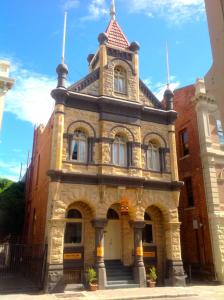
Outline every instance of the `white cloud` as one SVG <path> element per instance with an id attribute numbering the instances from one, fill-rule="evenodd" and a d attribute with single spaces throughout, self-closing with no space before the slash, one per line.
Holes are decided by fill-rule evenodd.
<path id="1" fill-rule="evenodd" d="M 162 102 L 164 93 L 167 88 L 167 84 L 166 83 L 158 82 L 153 84 L 151 78 L 146 78 L 148 79 L 143 80 L 144 82 L 155 95 L 161 102 Z M 178 80 L 177 81 L 175 76 L 171 76 L 170 79 L 170 86 L 169 88 L 173 91 L 180 86 L 180 82 Z"/>
<path id="2" fill-rule="evenodd" d="M 14 114 L 20 119 L 29 122 L 33 124 L 46 124 L 53 111 L 54 105 L 54 101 L 50 95 L 51 90 L 56 87 L 56 79 L 50 77 L 46 75 L 35 72 L 31 70 L 25 69 L 21 64 L 15 63 L 12 59 L 11 64 L 11 77 L 15 78 L 15 82 L 13 88 L 6 94 L 5 101 L 5 111 L 10 112 Z"/>
<path id="3" fill-rule="evenodd" d="M 93 20 L 97 20 L 102 16 L 108 14 L 108 10 L 106 6 L 106 1 L 104 0 L 91 0 L 91 1 L 88 7 L 88 15 L 80 19 L 83 21 Z"/>
<path id="4" fill-rule="evenodd" d="M 63 11 L 67 11 L 78 7 L 80 3 L 78 0 L 68 0 L 66 1 L 62 1 L 61 3 L 61 7 Z"/>
<path id="5" fill-rule="evenodd" d="M 151 17 L 155 16 L 159 16 L 167 20 L 172 23 L 177 24 L 183 23 L 185 22 L 199 20 L 204 14 L 205 9 L 203 0 L 129 0 L 128 2 L 131 12 L 138 12 L 145 13 L 147 16 Z"/>

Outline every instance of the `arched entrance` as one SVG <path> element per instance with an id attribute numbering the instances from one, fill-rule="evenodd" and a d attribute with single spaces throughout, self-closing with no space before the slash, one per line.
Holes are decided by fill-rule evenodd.
<path id="1" fill-rule="evenodd" d="M 105 238 L 104 242 L 105 246 L 105 260 L 121 260 L 122 255 L 122 251 L 121 247 L 122 243 L 121 234 L 121 223 L 120 216 L 117 210 L 113 207 L 114 208 L 109 208 L 107 215 L 108 222 L 106 227 L 105 228 Z"/>
<path id="2" fill-rule="evenodd" d="M 165 220 L 162 211 L 157 206 L 153 205 L 147 208 L 145 212 L 144 217 L 145 226 L 143 230 L 142 243 L 143 241 L 143 256 L 144 262 L 146 269 L 154 264 L 157 270 L 158 280 L 159 284 L 164 284 L 165 274 L 166 253 L 165 250 L 165 230 L 164 226 Z"/>

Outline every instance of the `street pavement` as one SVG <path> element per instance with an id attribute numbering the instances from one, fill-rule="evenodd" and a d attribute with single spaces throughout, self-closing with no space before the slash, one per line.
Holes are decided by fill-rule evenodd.
<path id="1" fill-rule="evenodd" d="M 224 285 L 194 285 L 196 286 L 178 287 L 167 287 L 145 288 L 120 289 L 112 290 L 102 290 L 94 292 L 89 292 L 85 291 L 81 292 L 68 292 L 61 294 L 21 294 L 1 295 L 0 291 L 0 300 L 61 300 L 65 299 L 74 300 L 83 300 L 87 299 L 92 300 L 135 300 L 139 299 L 151 300 L 149 299 L 164 300 L 189 300 L 224 300 Z"/>

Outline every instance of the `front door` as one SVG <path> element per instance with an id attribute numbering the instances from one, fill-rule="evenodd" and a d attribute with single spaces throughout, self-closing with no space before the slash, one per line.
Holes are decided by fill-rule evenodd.
<path id="1" fill-rule="evenodd" d="M 121 259 L 121 227 L 120 220 L 108 220 L 108 223 L 105 229 L 105 260 L 110 260 Z"/>

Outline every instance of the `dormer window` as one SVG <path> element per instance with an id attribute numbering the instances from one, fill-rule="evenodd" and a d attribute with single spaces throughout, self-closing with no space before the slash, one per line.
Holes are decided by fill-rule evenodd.
<path id="1" fill-rule="evenodd" d="M 71 159 L 78 162 L 86 162 L 87 160 L 87 138 L 85 134 L 85 133 L 80 130 L 76 130 L 74 133 L 74 135 L 71 144 Z"/>
<path id="2" fill-rule="evenodd" d="M 119 93 L 126 94 L 127 92 L 127 85 L 126 83 L 127 79 L 126 70 L 120 66 L 116 66 L 114 70 L 114 92 Z"/>

